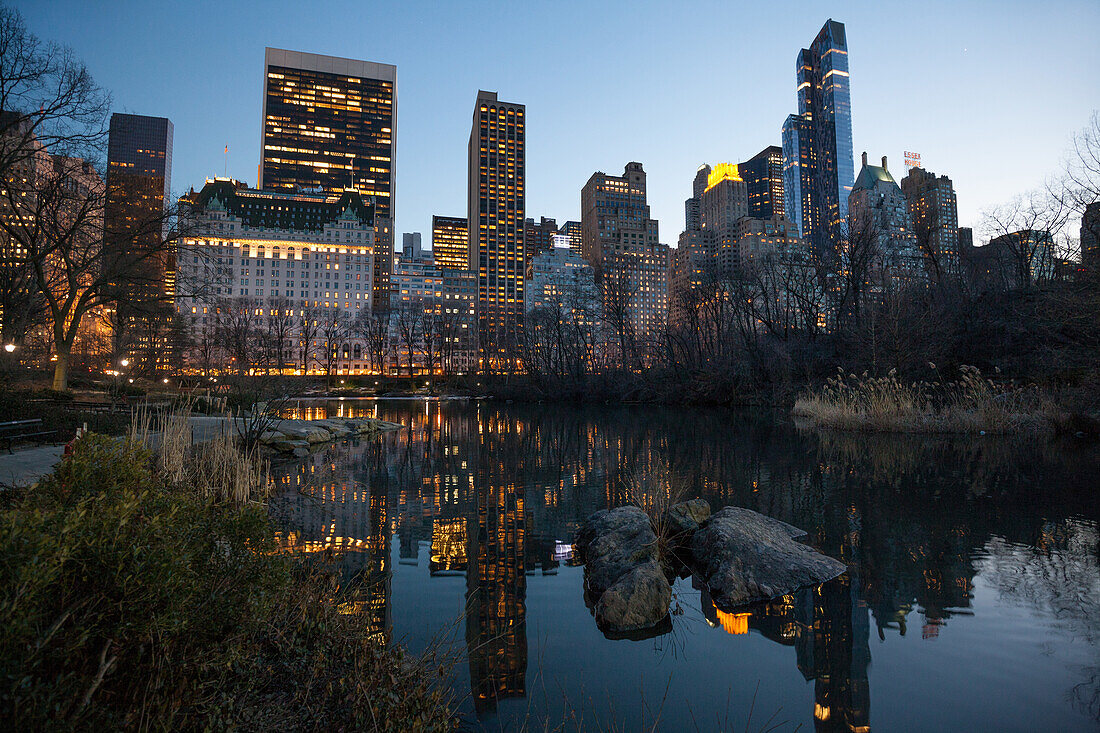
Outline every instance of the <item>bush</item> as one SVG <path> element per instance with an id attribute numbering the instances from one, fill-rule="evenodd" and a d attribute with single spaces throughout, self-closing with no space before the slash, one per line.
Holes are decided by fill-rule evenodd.
<path id="1" fill-rule="evenodd" d="M 339 614 L 340 594 L 332 574 L 311 571 L 279 551 L 265 506 L 170 484 L 154 471 L 150 453 L 137 443 L 90 435 L 34 491 L 11 496 L 0 514 L 0 676 L 0 715 L 16 728 L 226 728 L 299 730 L 320 728 L 443 729 L 450 725 L 448 706 L 432 682 L 439 677 L 372 637 L 369 616 Z"/>

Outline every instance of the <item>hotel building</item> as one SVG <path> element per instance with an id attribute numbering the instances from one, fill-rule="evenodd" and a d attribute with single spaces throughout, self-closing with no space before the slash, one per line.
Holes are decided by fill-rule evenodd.
<path id="1" fill-rule="evenodd" d="M 180 242 L 177 270 L 182 287 L 176 297 L 176 309 L 196 333 L 215 327 L 226 308 L 252 308 L 262 312 L 273 308 L 319 309 L 318 313 L 343 313 L 349 321 L 372 308 L 373 249 L 375 230 L 373 205 L 354 190 L 340 193 L 288 193 L 252 190 L 231 179 L 213 179 L 181 199 L 181 215 L 187 217 L 194 232 Z M 355 374 L 370 370 L 361 345 L 350 339 L 340 353 L 340 373 Z M 310 366 L 297 363 L 298 371 Z"/>

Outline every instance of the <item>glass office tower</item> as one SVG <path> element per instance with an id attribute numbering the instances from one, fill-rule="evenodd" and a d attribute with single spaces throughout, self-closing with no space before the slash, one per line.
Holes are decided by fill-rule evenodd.
<path id="1" fill-rule="evenodd" d="M 799 224 L 801 235 L 811 240 L 817 248 L 840 239 L 842 226 L 847 217 L 847 198 L 852 188 L 854 176 L 848 55 L 844 25 L 830 19 L 825 24 L 809 48 L 800 50 L 797 61 L 798 115 L 789 117 L 784 127 L 784 157 L 785 181 L 810 186 L 811 190 L 794 195 L 791 187 L 787 188 L 788 197 L 796 206 L 801 198 L 802 215 L 788 217 Z M 794 173 L 794 167 L 809 164 L 812 170 Z"/>
<path id="2" fill-rule="evenodd" d="M 134 373 L 149 376 L 168 368 L 171 356 L 168 335 L 169 311 L 175 287 L 175 260 L 163 246 L 167 209 L 170 199 L 173 134 L 173 123 L 167 118 L 114 112 L 110 119 L 104 217 L 106 254 L 104 267 L 114 271 L 112 299 L 114 306 L 112 322 L 114 356 L 127 358 Z"/>
<path id="3" fill-rule="evenodd" d="M 388 302 L 393 254 L 394 180 L 397 92 L 396 67 L 392 65 L 278 49 L 266 48 L 260 159 L 258 189 L 289 192 L 302 191 L 339 192 L 348 187 L 375 201 L 377 222 L 374 258 L 374 303 L 382 307 Z"/>

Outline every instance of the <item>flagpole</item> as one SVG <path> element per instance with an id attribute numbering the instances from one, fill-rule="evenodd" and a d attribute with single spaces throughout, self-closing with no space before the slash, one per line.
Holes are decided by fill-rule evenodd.
<path id="1" fill-rule="evenodd" d="M 226 144 L 224 154 L 223 177 L 227 177 L 227 169 L 228 147 Z"/>

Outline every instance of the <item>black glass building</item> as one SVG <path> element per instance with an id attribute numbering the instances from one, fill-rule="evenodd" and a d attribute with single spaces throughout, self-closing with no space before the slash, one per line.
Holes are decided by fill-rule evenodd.
<path id="1" fill-rule="evenodd" d="M 114 113 L 110 120 L 104 218 L 106 266 L 115 272 L 113 297 L 115 308 L 112 322 L 115 355 L 128 357 L 132 372 L 148 375 L 167 367 L 171 355 L 167 335 L 171 298 L 175 293 L 175 263 L 162 246 L 171 185 L 173 126 L 168 118 L 132 114 Z"/>
<path id="2" fill-rule="evenodd" d="M 278 49 L 265 49 L 262 143 L 258 188 L 279 191 L 340 191 L 349 187 L 376 201 L 377 227 L 375 241 L 374 303 L 388 303 L 393 254 L 394 180 L 397 92 L 396 67 L 392 65 Z"/>

